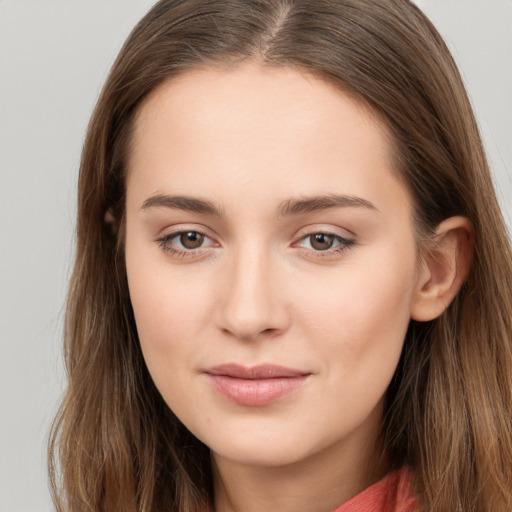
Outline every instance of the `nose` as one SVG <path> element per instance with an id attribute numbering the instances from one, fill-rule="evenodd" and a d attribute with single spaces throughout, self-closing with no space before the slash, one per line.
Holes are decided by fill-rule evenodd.
<path id="1" fill-rule="evenodd" d="M 285 284 L 276 265 L 266 251 L 257 248 L 245 247 L 226 263 L 223 289 L 217 307 L 216 315 L 218 327 L 223 331 L 244 340 L 273 337 L 283 333 L 290 325 L 290 314 Z"/>

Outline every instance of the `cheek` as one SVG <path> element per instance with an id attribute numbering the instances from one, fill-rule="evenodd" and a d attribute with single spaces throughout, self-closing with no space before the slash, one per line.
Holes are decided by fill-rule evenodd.
<path id="1" fill-rule="evenodd" d="M 170 376 L 176 374 L 172 369 L 194 349 L 192 342 L 197 338 L 193 334 L 200 331 L 203 326 L 195 314 L 201 294 L 197 287 L 190 286 L 190 279 L 185 278 L 180 281 L 172 272 L 164 254 L 158 252 L 159 248 L 150 246 L 128 230 L 125 252 L 129 291 L 141 347 L 148 368 L 158 386 L 162 376 Z M 187 339 L 188 343 L 183 343 L 182 339 Z"/>
<path id="2" fill-rule="evenodd" d="M 332 417 L 332 430 L 329 435 L 336 437 L 339 431 L 352 431 L 363 425 L 374 411 L 378 410 L 398 363 L 410 318 L 411 286 L 409 278 L 414 274 L 414 268 L 401 265 L 388 267 L 384 273 L 378 266 L 367 265 L 364 271 L 348 270 L 337 280 L 332 281 L 327 291 L 321 287 L 310 287 L 307 299 L 304 294 L 303 328 L 312 342 L 319 365 L 320 373 L 325 379 L 314 398 L 314 402 Z"/>
<path id="3" fill-rule="evenodd" d="M 130 281 L 130 292 L 141 349 L 148 370 L 156 387 L 171 410 L 178 414 L 182 421 L 187 421 L 190 413 L 194 411 L 195 405 L 191 408 L 200 395 L 191 384 L 190 373 L 195 367 L 196 355 L 201 349 L 199 341 L 202 324 L 196 313 L 199 306 L 196 297 L 177 286 L 176 282 L 170 283 L 160 275 L 157 280 L 141 274 L 133 275 Z"/>
<path id="4" fill-rule="evenodd" d="M 370 377 L 373 372 L 393 373 L 399 357 L 409 322 L 416 272 L 414 250 L 407 251 L 402 257 L 385 258 L 392 251 L 391 248 L 374 257 L 365 259 L 363 263 L 356 268 L 348 265 L 332 275 L 327 287 L 314 281 L 308 284 L 307 293 L 302 292 L 303 306 L 301 316 L 304 330 L 308 331 L 308 337 L 314 340 L 317 348 L 323 355 L 328 366 L 333 368 L 333 361 L 336 361 L 336 371 L 345 374 L 365 373 Z M 301 295 L 300 290 L 295 290 L 296 297 Z"/>
<path id="5" fill-rule="evenodd" d="M 181 287 L 176 281 L 169 283 L 161 278 L 155 280 L 133 278 L 130 282 L 130 294 L 136 322 L 141 348 L 147 365 L 158 387 L 161 379 L 163 384 L 171 385 L 172 375 L 178 376 L 180 369 L 192 361 L 200 346 L 201 333 L 205 332 L 208 315 L 208 307 L 204 297 L 200 293 L 187 291 L 187 287 Z"/>

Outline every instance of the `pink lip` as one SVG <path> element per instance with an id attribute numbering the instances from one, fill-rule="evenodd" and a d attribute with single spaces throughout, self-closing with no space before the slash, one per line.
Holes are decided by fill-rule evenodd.
<path id="1" fill-rule="evenodd" d="M 230 400 L 240 405 L 249 406 L 261 406 L 270 404 L 301 386 L 310 374 L 302 371 L 280 366 L 266 364 L 253 367 L 246 367 L 235 364 L 226 364 L 213 367 L 204 371 L 216 391 Z"/>

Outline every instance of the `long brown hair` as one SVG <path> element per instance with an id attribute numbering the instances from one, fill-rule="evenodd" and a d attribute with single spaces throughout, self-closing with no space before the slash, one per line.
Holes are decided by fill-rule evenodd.
<path id="1" fill-rule="evenodd" d="M 161 82 L 193 68 L 257 59 L 270 66 L 289 66 L 318 75 L 363 100 L 382 117 L 393 135 L 396 169 L 413 196 L 418 237 L 428 237 L 443 219 L 460 214 L 471 220 L 475 231 L 474 257 L 469 277 L 452 304 L 437 320 L 425 323 L 411 321 L 399 366 L 388 390 L 382 436 L 392 466 L 412 466 L 422 512 L 511 512 L 512 506 L 512 263 L 510 244 L 494 191 L 475 119 L 459 74 L 445 43 L 422 12 L 407 0 L 161 0 L 136 26 L 119 54 L 101 94 L 89 126 L 80 169 L 76 260 L 69 293 L 65 330 L 65 349 L 69 386 L 53 429 L 50 444 L 50 469 L 56 506 L 59 511 L 199 511 L 211 504 L 212 490 L 208 448 L 192 436 L 166 406 L 151 380 L 141 355 L 126 282 L 123 257 L 124 166 L 134 114 L 141 101 Z M 117 219 L 116 230 L 104 219 L 107 210 Z"/>

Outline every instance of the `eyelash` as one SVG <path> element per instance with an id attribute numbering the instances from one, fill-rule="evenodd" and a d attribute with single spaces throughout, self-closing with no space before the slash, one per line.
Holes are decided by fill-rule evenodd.
<path id="1" fill-rule="evenodd" d="M 340 254 L 346 251 L 356 243 L 355 239 L 346 238 L 334 233 L 327 231 L 318 231 L 304 235 L 300 238 L 298 242 L 292 244 L 311 253 L 317 258 L 323 258 L 335 255 Z M 197 256 L 201 254 L 202 251 L 208 247 L 199 247 L 195 249 L 182 250 L 172 246 L 171 241 L 187 233 L 193 233 L 205 237 L 205 239 L 211 240 L 206 233 L 196 229 L 192 230 L 182 230 L 170 233 L 161 237 L 156 240 L 164 252 L 180 258 L 187 257 L 194 255 Z M 319 234 L 333 237 L 334 241 L 338 243 L 336 247 L 323 250 L 308 249 L 298 245 L 298 243 L 310 239 L 314 236 Z"/>
<path id="2" fill-rule="evenodd" d="M 334 233 L 327 231 L 316 231 L 303 236 L 293 245 L 295 245 L 308 239 L 310 239 L 310 246 L 311 244 L 311 238 L 317 235 L 323 235 L 331 237 L 334 239 L 333 243 L 338 243 L 338 245 L 333 248 L 331 248 L 324 250 L 318 250 L 300 247 L 303 249 L 313 254 L 315 258 L 325 258 L 330 256 L 337 255 L 341 254 L 350 249 L 356 242 L 354 239 L 346 238 Z"/>
<path id="3" fill-rule="evenodd" d="M 174 248 L 171 244 L 172 240 L 181 236 L 188 233 L 193 233 L 205 237 L 205 239 L 210 239 L 207 234 L 199 230 L 195 229 L 189 230 L 182 230 L 167 234 L 157 240 L 157 241 L 164 252 L 172 255 L 178 257 L 185 257 L 193 255 L 197 255 L 201 253 L 204 248 L 200 247 L 196 249 L 190 249 L 186 250 Z"/>

